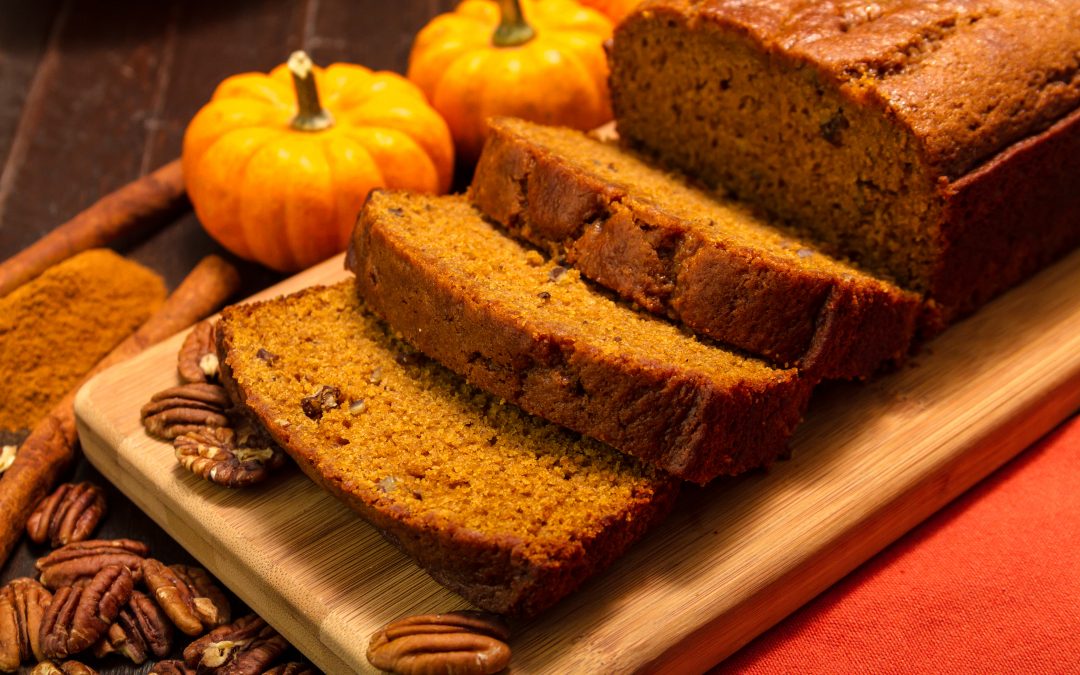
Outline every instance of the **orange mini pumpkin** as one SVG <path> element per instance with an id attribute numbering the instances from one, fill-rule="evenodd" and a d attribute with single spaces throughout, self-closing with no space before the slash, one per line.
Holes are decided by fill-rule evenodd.
<path id="1" fill-rule="evenodd" d="M 580 0 L 581 4 L 598 10 L 610 18 L 613 22 L 618 23 L 624 18 L 640 4 L 643 0 Z"/>
<path id="2" fill-rule="evenodd" d="M 404 78 L 391 72 L 374 72 L 357 65 L 335 64 L 323 69 L 314 66 L 304 52 L 298 52 L 268 75 L 259 73 L 238 74 L 223 81 L 186 129 L 182 157 L 186 187 L 197 216 L 210 235 L 235 254 L 281 271 L 293 271 L 312 265 L 345 248 L 358 213 L 369 191 L 377 186 L 443 194 L 449 189 L 453 168 L 453 142 L 445 122 L 427 103 L 422 92 Z"/>
<path id="3" fill-rule="evenodd" d="M 487 132 L 486 119 L 495 116 L 515 116 L 538 122 L 590 130 L 612 119 L 607 83 L 608 69 L 602 43 L 611 36 L 612 26 L 607 17 L 572 0 L 464 0 L 454 12 L 438 16 L 419 33 L 411 51 L 408 75 L 424 92 L 447 121 L 461 155 L 470 161 L 477 157 Z"/>

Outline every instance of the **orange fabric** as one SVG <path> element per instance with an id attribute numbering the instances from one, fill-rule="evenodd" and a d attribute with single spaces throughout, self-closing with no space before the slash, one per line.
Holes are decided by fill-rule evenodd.
<path id="1" fill-rule="evenodd" d="M 718 667 L 715 673 L 1080 673 L 1080 417 L 1073 418 L 974 488 Z"/>

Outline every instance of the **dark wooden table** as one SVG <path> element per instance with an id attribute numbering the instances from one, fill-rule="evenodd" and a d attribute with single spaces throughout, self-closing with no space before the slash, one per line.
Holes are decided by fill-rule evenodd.
<path id="1" fill-rule="evenodd" d="M 105 3 L 88 0 L 0 0 L 0 259 L 11 256 L 110 191 L 178 156 L 185 126 L 223 78 L 242 71 L 266 71 L 284 60 L 292 50 L 303 48 L 320 64 L 345 61 L 404 72 L 413 36 L 427 20 L 457 3 L 452 0 L 119 0 Z M 116 242 L 116 250 L 160 272 L 172 289 L 206 253 L 225 253 L 202 230 L 190 212 L 147 239 Z M 130 537 L 148 542 L 154 556 L 169 562 L 191 561 L 190 556 L 113 487 L 109 486 L 110 514 L 99 534 L 106 537 Z M 24 542 L 0 572 L 0 582 L 34 573 L 33 562 L 43 551 Z M 279 279 L 273 274 L 252 264 L 240 264 L 245 277 L 241 298 Z M 111 658 L 101 672 L 122 673 L 146 672 Z M 83 459 L 73 475 L 108 485 Z"/>

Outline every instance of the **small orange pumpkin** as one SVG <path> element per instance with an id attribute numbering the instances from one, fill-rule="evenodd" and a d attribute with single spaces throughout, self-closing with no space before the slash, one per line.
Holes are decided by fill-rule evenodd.
<path id="1" fill-rule="evenodd" d="M 578 0 L 584 5 L 595 9 L 601 12 L 611 19 L 614 23 L 618 23 L 640 4 L 643 0 Z"/>
<path id="2" fill-rule="evenodd" d="M 419 33 L 411 51 L 408 77 L 421 88 L 449 125 L 461 157 L 473 161 L 479 153 L 487 132 L 486 119 L 495 116 L 515 116 L 538 122 L 591 130 L 612 118 L 607 82 L 608 69 L 602 43 L 611 36 L 612 24 L 604 15 L 570 0 L 464 0 L 454 12 L 438 16 Z"/>
<path id="3" fill-rule="evenodd" d="M 210 235 L 235 254 L 284 272 L 302 269 L 345 249 L 361 205 L 372 188 L 387 187 L 434 193 L 447 192 L 453 172 L 453 142 L 445 122 L 426 101 L 421 90 L 401 76 L 390 72 L 374 72 L 357 65 L 335 64 L 323 69 L 314 66 L 304 52 L 297 52 L 269 74 L 245 73 L 225 79 L 185 130 L 182 157 L 186 187 L 197 216 Z"/>

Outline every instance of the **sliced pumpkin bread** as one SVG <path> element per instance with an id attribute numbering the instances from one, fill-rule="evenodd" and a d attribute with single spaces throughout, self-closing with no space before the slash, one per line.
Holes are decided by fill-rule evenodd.
<path id="1" fill-rule="evenodd" d="M 677 481 L 598 442 L 570 433 L 483 393 L 398 340 L 362 305 L 351 282 L 224 310 L 217 332 L 224 380 L 230 392 L 317 483 L 349 505 L 440 582 L 486 611 L 530 616 L 552 604 L 608 564 L 669 511 L 677 491 Z"/>
<path id="2" fill-rule="evenodd" d="M 684 479 L 700 483 L 767 464 L 784 452 L 787 440 L 800 420 L 813 385 L 794 369 L 783 369 L 703 342 L 666 321 L 626 306 L 587 286 L 578 275 L 503 235 L 461 196 L 441 197 L 378 191 L 369 197 L 353 236 L 347 265 L 356 273 L 357 289 L 372 309 L 403 335 L 404 339 L 480 387 L 545 418 L 598 439 Z"/>
<path id="3" fill-rule="evenodd" d="M 638 5 L 616 28 L 609 51 L 611 103 L 622 139 L 707 182 L 755 203 L 869 268 L 887 273 L 900 284 L 927 297 L 922 335 L 935 333 L 1080 244 L 1080 3 L 1075 0 L 891 0 L 887 2 L 788 0 L 655 0 Z"/>
<path id="4" fill-rule="evenodd" d="M 863 378 L 908 354 L 920 306 L 919 296 L 827 255 L 813 244 L 759 216 L 744 206 L 697 189 L 680 176 L 657 168 L 626 148 L 593 139 L 578 131 L 504 118 L 492 120 L 489 139 L 479 162 L 469 195 L 480 209 L 515 235 L 563 257 L 587 277 L 654 312 L 665 314 L 714 339 L 782 364 L 797 366 L 812 377 Z"/>

